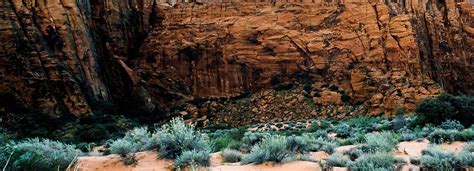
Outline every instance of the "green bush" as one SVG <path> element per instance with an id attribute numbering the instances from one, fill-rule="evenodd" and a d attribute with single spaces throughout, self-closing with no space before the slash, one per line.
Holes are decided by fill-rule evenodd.
<path id="1" fill-rule="evenodd" d="M 378 151 L 382 151 L 387 152 L 392 151 L 398 142 L 398 140 L 394 133 L 388 132 L 381 132 L 379 133 L 370 133 L 366 135 L 366 144 L 367 142 L 366 150 L 367 152 L 371 152 L 373 153 Z"/>
<path id="2" fill-rule="evenodd" d="M 75 157 L 81 156 L 83 155 L 80 151 L 75 149 L 75 146 L 64 144 L 60 142 L 43 139 L 33 138 L 35 139 L 28 139 L 17 143 L 11 142 L 0 148 L 0 153 L 3 159 L 0 159 L 0 163 L 1 161 L 3 167 L 6 163 L 5 158 L 11 157 L 11 158 L 7 166 L 7 170 L 65 170 L 69 164 L 73 161 Z"/>
<path id="3" fill-rule="evenodd" d="M 461 167 L 461 163 L 456 157 L 453 153 L 443 151 L 441 148 L 435 146 L 431 146 L 427 149 L 422 151 L 422 155 L 420 163 L 422 168 L 425 168 L 431 170 L 454 170 Z"/>
<path id="4" fill-rule="evenodd" d="M 459 161 L 459 166 L 463 168 L 474 167 L 474 153 L 466 151 L 462 151 L 456 155 L 456 157 Z"/>
<path id="5" fill-rule="evenodd" d="M 223 161 L 229 163 L 231 163 L 240 162 L 240 161 L 242 157 L 242 153 L 239 151 L 231 149 L 224 149 L 222 152 Z"/>
<path id="6" fill-rule="evenodd" d="M 428 135 L 427 139 L 432 143 L 441 144 L 439 143 L 449 142 L 453 142 L 457 140 L 460 135 L 459 131 L 457 130 L 451 130 L 437 129 Z"/>
<path id="7" fill-rule="evenodd" d="M 391 153 L 383 152 L 377 152 L 375 153 L 371 153 L 364 155 L 363 155 L 354 161 L 353 163 L 349 164 L 349 167 L 351 171 L 357 171 L 376 170 L 384 169 L 387 170 L 394 170 L 394 165 L 396 161 L 394 157 Z"/>
<path id="8" fill-rule="evenodd" d="M 410 163 L 414 165 L 420 165 L 420 161 L 421 163 L 420 159 L 421 158 L 415 157 L 410 157 Z"/>
<path id="9" fill-rule="evenodd" d="M 210 149 L 206 150 L 196 150 L 186 151 L 182 152 L 182 154 L 176 158 L 175 163 L 174 163 L 176 167 L 180 168 L 184 166 L 199 167 L 204 166 L 202 167 L 209 166 L 209 159 Z"/>
<path id="10" fill-rule="evenodd" d="M 442 123 L 439 127 L 443 129 L 447 129 L 445 130 L 451 129 L 460 131 L 464 129 L 464 127 L 459 121 L 455 120 L 447 120 L 443 122 Z"/>
<path id="11" fill-rule="evenodd" d="M 399 141 L 410 141 L 415 140 L 422 137 L 419 136 L 413 131 L 406 128 L 404 128 L 399 130 Z"/>
<path id="12" fill-rule="evenodd" d="M 221 137 L 220 137 L 214 140 L 214 145 L 215 149 L 219 151 L 223 149 L 228 147 L 229 145 L 230 144 L 234 142 L 234 140 L 232 138 L 225 136 Z"/>
<path id="13" fill-rule="evenodd" d="M 342 154 L 337 152 L 330 155 L 326 161 L 325 166 L 330 167 L 346 167 L 351 161 L 348 157 Z"/>
<path id="14" fill-rule="evenodd" d="M 338 146 L 336 142 L 326 140 L 322 138 L 319 138 L 315 139 L 310 142 L 311 146 L 310 147 L 310 151 L 324 151 L 330 154 L 334 152 L 334 149 Z"/>
<path id="15" fill-rule="evenodd" d="M 256 144 L 265 138 L 267 138 L 271 136 L 272 134 L 265 132 L 246 132 L 243 137 L 241 142 L 247 144 L 252 145 Z"/>
<path id="16" fill-rule="evenodd" d="M 439 96 L 434 98 L 429 98 L 424 100 L 418 105 L 416 109 L 416 113 L 420 115 L 421 121 L 428 123 L 439 124 L 444 121 L 450 119 L 461 121 L 465 125 L 470 125 L 474 123 L 474 96 L 455 96 L 448 94 L 444 93 Z"/>
<path id="17" fill-rule="evenodd" d="M 458 140 L 463 141 L 473 141 L 474 139 L 474 130 L 468 129 L 466 129 L 461 132 L 459 134 Z"/>
<path id="18" fill-rule="evenodd" d="M 138 127 L 140 128 L 135 128 L 125 133 L 125 137 L 112 141 L 110 147 L 110 152 L 114 154 L 118 154 L 124 158 L 127 157 L 127 154 L 143 151 L 152 150 L 158 148 L 156 140 L 156 137 L 153 137 L 151 133 L 148 131 L 146 127 Z"/>
<path id="19" fill-rule="evenodd" d="M 470 153 L 474 152 L 474 142 L 469 142 L 467 143 L 463 146 L 463 150 L 468 152 L 472 152 Z"/>
<path id="20" fill-rule="evenodd" d="M 363 149 L 362 151 L 360 147 L 356 147 L 346 151 L 344 151 L 344 155 L 350 156 L 348 157 L 352 160 L 354 160 L 358 158 L 364 154 Z"/>
<path id="21" fill-rule="evenodd" d="M 241 163 L 244 164 L 254 163 L 258 164 L 269 161 L 270 162 L 280 163 L 288 161 L 294 160 L 296 153 L 288 149 L 287 138 L 280 136 L 272 136 L 262 140 L 262 141 L 254 146 L 249 154 L 245 155 L 242 159 Z"/>
<path id="22" fill-rule="evenodd" d="M 110 152 L 113 154 L 118 154 L 122 157 L 126 157 L 128 154 L 137 152 L 137 146 L 131 142 L 124 139 L 120 139 L 113 141 L 113 142 L 110 146 Z"/>
<path id="23" fill-rule="evenodd" d="M 164 125 L 156 131 L 153 135 L 156 139 L 157 146 L 159 146 L 159 157 L 169 159 L 180 159 L 181 164 L 190 163 L 185 161 L 189 159 L 197 158 L 201 160 L 205 153 L 211 153 L 212 147 L 209 142 L 208 137 L 196 130 L 193 125 L 186 125 L 181 118 L 174 118 L 169 123 Z M 195 152 L 201 155 L 192 155 L 190 156 L 189 152 Z M 181 156 L 185 153 L 186 151 L 186 156 Z M 198 162 L 193 164 L 203 164 Z"/>
<path id="24" fill-rule="evenodd" d="M 342 124 L 338 124 L 334 129 L 335 134 L 336 133 L 338 137 L 343 138 L 349 137 L 353 132 L 352 128 L 347 124 L 341 123 Z"/>

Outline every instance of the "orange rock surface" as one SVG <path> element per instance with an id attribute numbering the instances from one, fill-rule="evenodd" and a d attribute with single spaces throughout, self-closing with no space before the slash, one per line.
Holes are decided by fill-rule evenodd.
<path id="1" fill-rule="evenodd" d="M 68 115 L 89 115 L 100 104 L 112 103 L 125 112 L 172 112 L 173 108 L 185 105 L 187 113 L 197 117 L 219 117 L 215 102 L 205 103 L 205 110 L 185 103 L 241 97 L 268 89 L 291 84 L 307 85 L 310 101 L 317 105 L 332 108 L 337 111 L 344 106 L 352 106 L 370 114 L 391 114 L 399 107 L 411 112 L 421 100 L 444 91 L 470 94 L 474 89 L 474 9 L 472 3 L 451 0 L 441 1 L 416 1 L 408 0 L 386 1 L 378 0 L 362 1 L 350 0 L 333 2 L 277 3 L 274 7 L 269 3 L 239 2 L 233 3 L 189 3 L 167 4 L 151 0 L 111 1 L 74 1 L 70 0 L 50 1 L 9 1 L 0 2 L 0 36 L 3 41 L 0 47 L 0 112 L 2 117 L 11 113 L 35 111 L 57 117 Z M 301 94 L 296 94 L 293 101 L 287 101 L 282 108 L 289 109 L 305 101 Z M 267 110 L 265 106 L 254 106 L 256 112 L 270 113 L 276 110 Z M 322 112 L 306 110 L 306 105 L 303 115 L 322 115 Z M 296 118 L 296 112 L 289 111 L 286 119 Z"/>

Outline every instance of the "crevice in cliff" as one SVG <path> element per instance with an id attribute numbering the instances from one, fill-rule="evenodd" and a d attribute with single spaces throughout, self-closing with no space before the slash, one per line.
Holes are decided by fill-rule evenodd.
<path id="1" fill-rule="evenodd" d="M 382 47 L 383 55 L 383 61 L 385 65 L 385 71 L 383 72 L 387 72 L 390 71 L 390 63 L 389 63 L 387 51 L 386 46 L 386 40 L 387 38 L 385 32 L 385 27 L 381 20 L 380 21 L 380 17 L 378 13 L 378 9 L 377 7 L 378 1 L 376 4 L 372 5 L 372 7 L 374 11 L 376 17 L 376 21 L 379 31 L 383 33 L 381 37 L 380 38 L 381 43 Z"/>

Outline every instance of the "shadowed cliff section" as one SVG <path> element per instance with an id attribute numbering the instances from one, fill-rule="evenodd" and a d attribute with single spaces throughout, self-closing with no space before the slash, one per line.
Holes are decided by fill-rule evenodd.
<path id="1" fill-rule="evenodd" d="M 0 36 L 4 41 L 0 47 L 0 111 L 2 118 L 8 113 L 31 112 L 46 113 L 53 117 L 88 115 L 105 105 L 110 105 L 124 113 L 167 113 L 171 114 L 191 113 L 195 119 L 208 116 L 219 117 L 236 113 L 231 108 L 213 107 L 217 100 L 223 106 L 222 99 L 241 97 L 254 94 L 265 94 L 254 98 L 259 99 L 268 96 L 260 90 L 273 89 L 285 89 L 294 85 L 304 85 L 304 99 L 296 91 L 297 103 L 283 108 L 291 110 L 304 102 L 305 109 L 298 114 L 327 115 L 330 107 L 331 115 L 374 114 L 392 114 L 398 107 L 410 111 L 424 98 L 439 94 L 442 89 L 457 94 L 470 94 L 474 88 L 473 57 L 474 27 L 473 6 L 467 2 L 441 1 L 352 1 L 320 3 L 279 3 L 275 6 L 265 3 L 200 3 L 192 4 L 180 3 L 173 6 L 150 0 L 111 1 L 65 0 L 51 2 L 2 0 L 0 4 Z M 284 109 L 260 110 L 263 106 L 256 105 L 246 111 L 248 116 L 258 116 L 278 112 Z M 307 103 L 316 107 L 308 108 Z"/>

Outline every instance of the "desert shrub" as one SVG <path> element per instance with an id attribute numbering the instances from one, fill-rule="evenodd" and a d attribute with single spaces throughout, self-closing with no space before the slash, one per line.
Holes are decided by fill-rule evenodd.
<path id="1" fill-rule="evenodd" d="M 315 127 L 316 125 L 317 130 L 324 130 L 330 128 L 332 125 L 330 121 L 326 120 L 322 120 L 318 123 L 320 124 L 314 124 Z"/>
<path id="2" fill-rule="evenodd" d="M 458 130 L 460 131 L 464 129 L 464 127 L 459 121 L 455 120 L 447 120 L 443 122 L 442 123 L 439 127 L 440 127 L 440 128 L 448 130 L 449 129 Z"/>
<path id="3" fill-rule="evenodd" d="M 387 120 L 381 120 L 380 123 L 376 123 L 373 125 L 373 129 L 377 131 L 382 131 L 391 130 L 392 128 L 392 127 L 391 123 Z"/>
<path id="4" fill-rule="evenodd" d="M 211 151 L 212 147 L 209 142 L 208 138 L 205 134 L 201 134 L 199 130 L 198 132 L 193 125 L 186 125 L 182 119 L 183 118 L 173 118 L 169 123 L 164 125 L 156 131 L 153 135 L 156 139 L 157 146 L 159 146 L 159 157 L 169 159 L 176 159 L 179 157 L 182 163 L 188 159 L 192 159 L 195 157 L 202 157 L 193 155 L 181 156 L 185 152 L 189 153 L 194 152 L 198 153 L 202 155 Z M 201 162 L 196 164 L 202 164 Z"/>
<path id="5" fill-rule="evenodd" d="M 357 133 L 345 139 L 340 139 L 339 138 L 338 143 L 340 146 L 349 145 L 364 143 L 365 141 L 365 135 L 367 134 L 363 133 Z"/>
<path id="6" fill-rule="evenodd" d="M 210 149 L 206 149 L 208 150 L 197 150 L 185 151 L 175 159 L 175 163 L 174 163 L 176 167 L 180 168 L 184 166 L 199 167 L 204 166 L 209 166 L 209 159 Z"/>
<path id="7" fill-rule="evenodd" d="M 264 132 L 246 132 L 243 137 L 242 139 L 242 143 L 253 145 L 256 144 L 265 138 L 270 137 L 271 135 L 270 133 Z"/>
<path id="8" fill-rule="evenodd" d="M 388 132 L 381 132 L 379 133 L 371 133 L 366 135 L 366 144 L 367 142 L 366 151 L 369 152 L 373 152 L 382 151 L 387 152 L 392 151 L 392 150 L 398 142 L 398 140 L 394 133 Z"/>
<path id="9" fill-rule="evenodd" d="M 474 142 L 469 142 L 467 143 L 463 146 L 463 150 L 468 152 L 472 152 L 470 153 L 474 152 Z"/>
<path id="10" fill-rule="evenodd" d="M 118 154 L 125 159 L 126 156 L 127 158 L 127 154 L 133 153 L 141 151 L 152 150 L 158 148 L 157 143 L 157 139 L 148 131 L 146 127 L 138 127 L 126 132 L 124 137 L 113 141 L 110 144 L 110 152 L 114 154 Z"/>
<path id="11" fill-rule="evenodd" d="M 80 151 L 75 149 L 75 146 L 66 144 L 56 141 L 50 141 L 52 140 L 33 138 L 35 139 L 28 139 L 17 143 L 11 142 L 0 148 L 0 154 L 4 154 L 6 158 L 11 156 L 10 161 L 7 166 L 7 170 L 65 170 L 67 167 L 74 159 L 76 157 L 83 155 Z"/>
<path id="12" fill-rule="evenodd" d="M 343 154 L 349 157 L 351 159 L 349 160 L 354 160 L 358 158 L 364 154 L 365 154 L 363 150 L 362 150 L 359 145 L 358 147 L 354 148 L 351 149 L 343 152 Z"/>
<path id="13" fill-rule="evenodd" d="M 432 143 L 436 143 L 437 144 L 447 142 L 452 142 L 456 140 L 459 136 L 459 131 L 457 130 L 451 130 L 437 129 L 432 132 L 432 133 L 428 135 L 427 139 Z"/>
<path id="14" fill-rule="evenodd" d="M 391 153 L 383 152 L 377 152 L 375 153 L 370 153 L 362 156 L 356 159 L 353 163 L 349 164 L 349 167 L 351 171 L 372 170 L 378 170 L 382 169 L 393 170 L 393 165 L 396 161 L 392 154 Z"/>
<path id="15" fill-rule="evenodd" d="M 110 152 L 114 154 L 118 154 L 122 157 L 126 157 L 128 154 L 132 153 L 137 152 L 137 146 L 131 142 L 124 139 L 120 139 L 113 141 L 113 142 L 110 146 Z"/>
<path id="16" fill-rule="evenodd" d="M 324 138 L 318 138 L 316 139 L 315 139 L 310 142 L 311 144 L 309 152 L 310 151 L 324 151 L 330 154 L 334 152 L 334 148 L 336 148 L 338 146 L 336 142 L 323 139 Z"/>
<path id="17" fill-rule="evenodd" d="M 348 157 L 340 153 L 336 152 L 336 153 L 331 154 L 326 161 L 325 166 L 330 167 L 346 167 L 351 161 Z"/>
<path id="18" fill-rule="evenodd" d="M 317 130 L 317 131 L 310 133 L 305 133 L 302 135 L 311 135 L 312 137 L 325 138 L 325 139 L 328 138 L 328 132 L 325 130 Z"/>
<path id="19" fill-rule="evenodd" d="M 405 127 L 406 125 L 407 127 L 407 122 L 404 116 L 403 115 L 403 108 L 398 108 L 397 111 L 398 113 L 400 110 L 401 109 L 401 114 L 399 113 L 396 115 L 390 123 L 391 125 L 391 129 L 395 130 L 399 130 Z"/>
<path id="20" fill-rule="evenodd" d="M 456 157 L 459 162 L 460 167 L 464 168 L 473 167 L 474 167 L 474 153 L 466 151 L 462 151 L 456 155 Z"/>
<path id="21" fill-rule="evenodd" d="M 399 141 L 411 141 L 416 139 L 421 138 L 417 133 L 405 127 L 401 129 L 400 129 L 398 133 L 399 135 Z"/>
<path id="22" fill-rule="evenodd" d="M 425 168 L 431 170 L 455 170 L 455 169 L 460 167 L 460 162 L 453 153 L 443 151 L 441 148 L 435 146 L 431 146 L 427 149 L 422 151 L 422 155 L 420 163 L 422 168 Z"/>
<path id="23" fill-rule="evenodd" d="M 239 151 L 231 149 L 224 149 L 222 152 L 223 161 L 229 163 L 231 163 L 240 162 L 240 161 L 242 157 L 242 153 Z"/>
<path id="24" fill-rule="evenodd" d="M 307 136 L 288 136 L 286 142 L 287 140 L 287 146 L 286 148 L 290 150 L 295 152 L 304 153 L 309 151 L 312 150 L 312 143 L 313 139 L 311 137 Z"/>
<path id="25" fill-rule="evenodd" d="M 459 133 L 458 138 L 458 140 L 463 141 L 473 141 L 474 139 L 474 130 L 468 129 L 467 129 L 463 130 L 463 131 Z"/>
<path id="26" fill-rule="evenodd" d="M 448 94 L 444 93 L 439 96 L 434 98 L 430 98 L 426 99 L 419 104 L 416 109 L 416 113 L 420 115 L 421 122 L 439 124 L 442 122 L 449 119 L 454 119 L 460 121 L 465 125 L 471 125 L 474 121 L 474 96 L 455 96 Z"/>
<path id="27" fill-rule="evenodd" d="M 214 146 L 217 151 L 218 149 L 218 151 L 228 147 L 233 141 L 234 143 L 234 140 L 232 138 L 225 136 L 221 137 L 220 137 L 214 140 Z"/>
<path id="28" fill-rule="evenodd" d="M 338 137 L 345 138 L 350 136 L 353 132 L 352 133 L 352 128 L 347 124 L 341 123 L 343 124 L 338 124 L 334 129 L 334 131 L 337 135 Z"/>
<path id="29" fill-rule="evenodd" d="M 135 153 L 131 153 L 133 154 L 129 154 L 122 158 L 122 163 L 123 161 L 124 165 L 136 165 L 138 161 L 136 158 Z"/>
<path id="30" fill-rule="evenodd" d="M 254 163 L 258 164 L 269 161 L 269 162 L 282 163 L 282 162 L 294 160 L 296 153 L 288 149 L 287 138 L 280 136 L 272 136 L 267 138 L 266 138 L 254 146 L 249 154 L 245 155 L 242 159 L 241 163 L 243 164 Z"/>
<path id="31" fill-rule="evenodd" d="M 409 159 L 411 164 L 416 165 L 420 165 L 420 161 L 421 163 L 420 158 L 416 157 L 410 157 Z"/>

